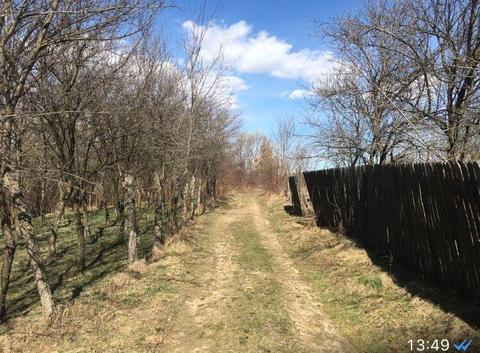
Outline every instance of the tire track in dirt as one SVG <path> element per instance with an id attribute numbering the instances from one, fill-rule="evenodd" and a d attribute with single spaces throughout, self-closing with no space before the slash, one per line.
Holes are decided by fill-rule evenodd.
<path id="1" fill-rule="evenodd" d="M 219 350 L 215 347 L 218 342 L 219 332 L 226 323 L 226 314 L 229 304 L 234 298 L 234 278 L 237 268 L 234 258 L 236 254 L 234 249 L 231 245 L 231 235 L 228 231 L 229 225 L 238 217 L 227 210 L 221 214 L 212 226 L 215 231 L 210 231 L 212 249 L 211 253 L 203 267 L 201 277 L 198 281 L 202 286 L 199 291 L 197 287 L 182 305 L 186 306 L 176 319 L 173 330 L 166 339 L 164 348 L 166 352 L 214 352 Z"/>
<path id="2" fill-rule="evenodd" d="M 272 227 L 266 217 L 264 209 L 260 206 L 256 197 L 253 195 L 247 207 L 252 216 L 253 221 L 262 237 L 262 243 L 265 248 L 274 255 L 275 273 L 277 279 L 282 286 L 287 298 L 285 305 L 288 312 L 303 345 L 313 352 L 346 353 L 352 353 L 356 351 L 345 338 L 341 336 L 335 327 L 321 310 L 319 305 L 313 297 L 311 288 L 301 279 L 298 272 L 289 256 L 285 253 L 274 232 Z"/>

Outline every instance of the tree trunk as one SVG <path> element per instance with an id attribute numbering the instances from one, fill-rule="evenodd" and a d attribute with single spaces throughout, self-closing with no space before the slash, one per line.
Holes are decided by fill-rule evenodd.
<path id="1" fill-rule="evenodd" d="M 198 189 L 197 194 L 197 215 L 200 215 L 205 213 L 206 207 L 206 188 L 208 187 L 207 182 L 208 182 L 207 178 L 201 178 L 199 181 Z"/>
<path id="2" fill-rule="evenodd" d="M 213 194 L 213 199 L 215 203 L 218 199 L 217 188 L 217 177 L 215 172 L 215 176 L 214 174 L 212 182 Z"/>
<path id="3" fill-rule="evenodd" d="M 164 247 L 165 241 L 165 224 L 164 220 L 165 214 L 164 194 L 163 181 L 160 176 L 156 173 L 155 178 L 156 193 L 155 198 L 154 238 L 153 253 L 154 253 Z"/>
<path id="4" fill-rule="evenodd" d="M 85 232 L 84 225 L 82 222 L 82 215 L 80 210 L 80 206 L 76 200 L 74 207 L 77 238 L 78 250 L 77 265 L 77 269 L 80 273 L 84 271 L 86 267 L 85 260 Z"/>
<path id="5" fill-rule="evenodd" d="M 192 175 L 191 181 L 190 184 L 189 192 L 190 212 L 190 219 L 193 219 L 195 216 L 195 207 L 196 209 L 195 200 L 195 179 L 195 175 Z"/>
<path id="6" fill-rule="evenodd" d="M 188 214 L 189 203 L 188 201 L 189 189 L 190 185 L 185 179 L 184 185 L 182 199 L 182 221 L 183 225 L 185 225 L 189 219 Z"/>
<path id="7" fill-rule="evenodd" d="M 174 230 L 178 230 L 179 228 L 178 223 L 179 223 L 178 219 L 179 199 L 179 189 L 178 180 L 177 180 L 175 181 L 174 182 L 174 189 L 172 197 L 171 206 L 172 226 Z"/>
<path id="8" fill-rule="evenodd" d="M 198 185 L 196 199 L 196 215 L 199 215 L 201 211 L 202 199 L 202 181 L 199 177 L 198 181 Z"/>
<path id="9" fill-rule="evenodd" d="M 49 255 L 54 256 L 57 250 L 56 247 L 56 243 L 57 241 L 59 228 L 63 221 L 65 210 L 66 201 L 65 198 L 65 189 L 64 185 L 59 185 L 59 201 L 56 208 L 55 213 L 54 221 L 50 228 L 51 230 L 48 241 Z"/>
<path id="10" fill-rule="evenodd" d="M 459 156 L 457 142 L 456 138 L 453 136 L 454 134 L 450 132 L 447 132 L 448 136 L 448 138 L 447 157 L 448 161 L 455 161 L 459 160 Z"/>
<path id="11" fill-rule="evenodd" d="M 85 202 L 83 204 L 83 209 L 84 227 L 84 236 L 86 239 L 90 239 L 92 238 L 91 229 L 89 221 L 89 215 L 88 208 Z"/>
<path id="12" fill-rule="evenodd" d="M 204 214 L 206 212 L 207 206 L 207 193 L 203 190 L 201 190 L 201 214 Z"/>
<path id="13" fill-rule="evenodd" d="M 4 321 L 6 317 L 7 310 L 6 303 L 6 298 L 10 281 L 11 271 L 13 261 L 16 248 L 16 244 L 14 231 L 12 230 L 10 218 L 8 214 L 4 214 L 1 221 L 1 227 L 5 240 L 5 244 L 4 255 L 1 269 L 0 290 L 0 321 Z"/>
<path id="14" fill-rule="evenodd" d="M 44 227 L 46 222 L 45 213 L 45 193 L 46 183 L 44 179 L 42 179 L 41 186 L 40 205 L 40 213 L 41 225 L 42 229 Z"/>
<path id="15" fill-rule="evenodd" d="M 31 216 L 28 212 L 24 198 L 18 182 L 18 173 L 8 169 L 4 171 L 3 180 L 3 185 L 10 195 L 13 204 L 10 213 L 15 216 L 16 226 L 17 231 L 24 241 L 29 257 L 40 298 L 44 315 L 48 321 L 54 312 L 54 303 L 52 298 L 51 291 L 44 272 L 44 263 L 40 256 L 40 253 L 34 233 L 33 229 Z"/>
<path id="16" fill-rule="evenodd" d="M 122 243 L 124 241 L 125 227 L 125 206 L 123 201 L 118 199 L 116 207 L 117 218 L 115 222 L 119 224 L 119 227 L 117 235 L 117 239 L 118 243 Z"/>
<path id="17" fill-rule="evenodd" d="M 128 236 L 128 263 L 133 264 L 137 259 L 137 252 L 138 240 L 137 227 L 136 212 L 135 203 L 134 178 L 129 174 L 125 174 L 123 185 L 125 192 L 125 200 L 126 216 L 125 229 Z"/>
<path id="18" fill-rule="evenodd" d="M 211 173 L 211 175 L 208 179 L 209 181 L 208 186 L 209 184 L 208 191 L 208 207 L 214 207 L 215 203 L 217 199 L 216 182 L 216 177 L 214 173 Z"/>
<path id="19" fill-rule="evenodd" d="M 104 223 L 105 227 L 107 227 L 110 221 L 110 216 L 108 207 L 108 203 L 105 201 L 103 201 L 104 213 Z"/>

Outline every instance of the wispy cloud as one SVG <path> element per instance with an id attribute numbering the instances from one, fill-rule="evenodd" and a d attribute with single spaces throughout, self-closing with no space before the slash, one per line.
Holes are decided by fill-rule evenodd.
<path id="1" fill-rule="evenodd" d="M 231 75 L 232 76 L 226 76 L 222 77 L 222 79 L 219 83 L 219 91 L 224 93 L 222 94 L 226 100 L 226 105 L 230 109 L 239 109 L 240 105 L 238 102 L 237 94 L 241 91 L 247 90 L 249 87 L 243 79 L 239 77 Z"/>

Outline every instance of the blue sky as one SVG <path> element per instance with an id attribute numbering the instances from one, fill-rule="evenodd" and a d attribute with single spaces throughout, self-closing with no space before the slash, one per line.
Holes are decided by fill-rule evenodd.
<path id="1" fill-rule="evenodd" d="M 235 98 L 235 105 L 241 113 L 244 131 L 258 131 L 271 135 L 274 129 L 275 121 L 280 115 L 293 115 L 299 124 L 302 120 L 302 108 L 305 102 L 302 97 L 311 83 L 318 77 L 328 73 L 332 69 L 334 54 L 329 46 L 314 35 L 315 21 L 330 22 L 332 18 L 354 8 L 359 0 L 331 1 L 323 1 L 303 0 L 297 1 L 277 0 L 258 1 L 208 0 L 206 11 L 207 16 L 214 14 L 214 24 L 205 41 L 206 52 L 214 52 L 221 41 L 226 63 L 231 68 L 228 73 Z M 165 11 L 161 19 L 167 35 L 172 56 L 180 55 L 180 41 L 187 29 L 199 24 L 195 23 L 202 1 L 179 0 L 175 2 L 178 8 Z"/>

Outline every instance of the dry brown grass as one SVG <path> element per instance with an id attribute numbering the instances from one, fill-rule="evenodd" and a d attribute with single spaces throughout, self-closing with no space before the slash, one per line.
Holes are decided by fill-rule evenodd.
<path id="1" fill-rule="evenodd" d="M 190 231 L 186 231 L 179 235 L 175 236 L 162 251 L 162 256 L 158 261 L 148 263 L 145 259 L 139 260 L 122 272 L 107 275 L 104 280 L 93 285 L 84 291 L 77 299 L 59 307 L 56 315 L 51 325 L 46 326 L 42 319 L 40 309 L 37 305 L 27 316 L 12 318 L 4 329 L 7 332 L 0 336 L 0 352 L 18 353 L 31 352 L 39 353 L 70 352 L 145 352 L 156 351 L 163 343 L 164 333 L 181 307 L 175 302 L 182 299 L 180 294 L 188 284 L 190 273 L 185 271 L 185 261 L 189 261 L 188 257 L 192 250 L 192 241 L 188 239 L 194 234 Z"/>
<path id="2" fill-rule="evenodd" d="M 435 289 L 400 280 L 347 238 L 315 227 L 313 222 L 289 216 L 283 212 L 283 199 L 270 195 L 259 197 L 256 193 L 247 195 L 237 194 L 232 202 L 198 220 L 193 229 L 180 233 L 162 251 L 157 262 L 140 261 L 124 272 L 112 273 L 84 290 L 77 298 L 61 308 L 51 326 L 44 326 L 38 306 L 24 316 L 11 320 L 0 338 L 0 352 L 158 352 L 163 351 L 190 352 L 203 347 L 210 352 L 310 352 L 322 322 L 318 313 L 326 313 L 337 329 L 353 343 L 359 352 L 406 352 L 408 339 L 448 338 L 452 340 L 471 338 L 476 345 L 480 339 L 480 333 L 459 316 L 448 312 L 439 304 L 440 292 Z M 479 309 L 474 305 L 450 298 L 449 304 L 453 313 L 462 306 L 465 312 Z M 248 207 L 253 199 L 256 207 Z"/>
<path id="3" fill-rule="evenodd" d="M 422 339 L 429 340 L 447 338 L 453 343 L 466 338 L 471 338 L 476 346 L 480 341 L 480 331 L 462 319 L 462 314 L 472 312 L 480 313 L 479 305 L 455 297 L 437 288 L 424 284 L 412 274 L 404 274 L 406 279 L 398 277 L 396 271 L 390 271 L 388 259 L 378 259 L 371 256 L 347 237 L 316 227 L 307 221 L 285 214 L 282 209 L 283 199 L 278 196 L 271 196 L 265 200 L 265 206 L 269 209 L 271 222 L 276 225 L 276 232 L 283 245 L 293 258 L 304 279 L 313 286 L 317 297 L 327 312 L 359 349 L 364 352 L 408 352 L 408 339 Z"/>

